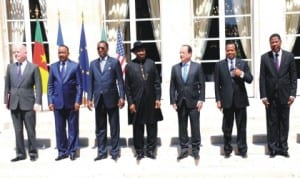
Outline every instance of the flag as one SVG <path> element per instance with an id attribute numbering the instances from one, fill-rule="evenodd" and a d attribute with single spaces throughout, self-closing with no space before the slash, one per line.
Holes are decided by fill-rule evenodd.
<path id="1" fill-rule="evenodd" d="M 83 87 L 83 91 L 87 92 L 88 90 L 89 85 L 88 84 L 89 65 L 88 52 L 87 54 L 86 44 L 86 40 L 84 27 L 84 23 L 82 22 L 81 34 L 80 38 L 79 55 L 79 62 L 81 70 L 81 74 Z"/>
<path id="2" fill-rule="evenodd" d="M 107 41 L 107 38 L 105 28 L 105 24 L 103 23 L 101 37 L 101 41 Z"/>
<path id="3" fill-rule="evenodd" d="M 40 22 L 38 21 L 36 21 L 35 38 L 33 53 L 33 63 L 38 65 L 40 70 L 42 82 L 42 87 L 43 93 L 47 93 L 47 89 L 48 77 L 49 73 L 48 72 L 48 68 L 46 58 L 45 51 L 43 43 L 42 35 L 41 31 Z"/>
<path id="4" fill-rule="evenodd" d="M 123 44 L 122 36 L 121 34 L 120 27 L 118 27 L 117 38 L 117 45 L 116 50 L 117 58 L 119 61 L 121 65 L 123 74 L 124 74 L 126 63 L 127 65 L 126 59 L 125 52 Z"/>
<path id="5" fill-rule="evenodd" d="M 65 45 L 64 44 L 64 42 L 62 33 L 60 19 L 58 21 L 58 29 L 57 40 L 57 44 L 56 42 L 57 46 Z"/>

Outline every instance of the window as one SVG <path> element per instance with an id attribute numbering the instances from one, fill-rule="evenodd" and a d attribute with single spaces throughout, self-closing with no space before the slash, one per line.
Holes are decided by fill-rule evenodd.
<path id="1" fill-rule="evenodd" d="M 291 51 L 295 56 L 296 65 L 297 69 L 297 77 L 299 80 L 300 76 L 300 29 L 300 4 L 298 0 L 286 0 L 286 42 L 287 50 Z"/>
<path id="2" fill-rule="evenodd" d="M 252 42 L 251 13 L 251 4 L 250 0 L 193 0 L 193 10 L 194 18 L 193 16 L 194 28 L 194 44 L 196 59 L 201 61 L 207 82 L 214 81 L 214 68 L 216 63 L 221 59 L 225 59 L 225 45 L 227 40 L 234 40 L 237 46 L 237 57 L 247 60 L 249 63 L 250 68 L 252 68 L 251 50 Z"/>
<path id="3" fill-rule="evenodd" d="M 9 63 L 13 62 L 13 46 L 20 43 L 28 46 L 28 52 L 33 48 L 34 39 L 35 35 L 35 30 L 36 20 L 40 20 L 42 34 L 43 38 L 47 59 L 49 59 L 49 50 L 47 36 L 47 29 L 46 31 L 47 23 L 46 4 L 45 0 L 31 0 L 27 1 L 23 0 L 11 0 L 5 2 L 6 12 L 6 21 L 8 34 L 7 43 L 9 51 L 8 54 L 9 54 L 8 58 L 10 59 Z M 33 54 L 28 53 L 28 61 L 31 60 L 31 55 Z"/>
<path id="4" fill-rule="evenodd" d="M 116 43 L 117 32 L 118 26 L 122 33 L 123 38 L 124 42 L 124 46 L 127 60 L 132 59 L 131 46 L 136 40 L 141 41 L 145 44 L 147 51 L 147 56 L 155 61 L 158 70 L 161 75 L 161 60 L 160 56 L 161 48 L 160 25 L 160 0 L 111 0 L 109 1 L 105 1 L 105 5 L 104 26 L 107 30 L 107 38 L 108 42 L 115 41 Z"/>

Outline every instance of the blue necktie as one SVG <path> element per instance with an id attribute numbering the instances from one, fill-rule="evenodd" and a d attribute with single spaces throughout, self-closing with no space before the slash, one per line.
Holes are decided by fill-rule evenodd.
<path id="1" fill-rule="evenodd" d="M 185 83 L 187 79 L 187 68 L 188 64 L 187 63 L 183 63 L 183 70 L 182 77 L 184 81 Z"/>

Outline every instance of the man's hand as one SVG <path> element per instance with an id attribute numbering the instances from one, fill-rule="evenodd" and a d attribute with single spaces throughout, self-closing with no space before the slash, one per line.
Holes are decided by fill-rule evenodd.
<path id="1" fill-rule="evenodd" d="M 242 75 L 243 71 L 237 68 L 236 67 L 233 71 L 234 76 L 240 77 Z"/>
<path id="2" fill-rule="evenodd" d="M 136 113 L 136 109 L 135 104 L 131 104 L 129 108 L 131 114 L 132 113 Z"/>
<path id="3" fill-rule="evenodd" d="M 160 100 L 156 100 L 155 103 L 155 107 L 156 109 L 160 108 L 161 104 Z"/>
<path id="4" fill-rule="evenodd" d="M 293 103 L 295 99 L 293 96 L 290 96 L 288 101 L 288 105 L 291 106 Z"/>
<path id="5" fill-rule="evenodd" d="M 78 111 L 80 108 L 80 104 L 79 103 L 75 103 L 74 106 L 74 111 Z"/>
<path id="6" fill-rule="evenodd" d="M 88 101 L 87 104 L 87 108 L 91 111 L 94 106 L 93 107 L 93 102 L 92 101 Z"/>
<path id="7" fill-rule="evenodd" d="M 196 106 L 198 111 L 200 112 L 200 110 L 201 110 L 203 106 L 203 102 L 202 101 L 198 101 Z"/>
<path id="8" fill-rule="evenodd" d="M 263 98 L 265 99 L 262 99 L 262 101 L 266 108 L 268 108 L 270 104 L 271 103 L 269 103 L 267 98 Z"/>
<path id="9" fill-rule="evenodd" d="M 173 109 L 177 111 L 177 105 L 175 104 L 171 105 L 173 106 Z"/>
<path id="10" fill-rule="evenodd" d="M 48 108 L 49 108 L 50 111 L 54 111 L 54 104 L 49 104 Z"/>
<path id="11" fill-rule="evenodd" d="M 125 102 L 124 99 L 120 98 L 118 102 L 118 106 L 120 109 L 124 107 Z"/>
<path id="12" fill-rule="evenodd" d="M 217 108 L 220 110 L 222 110 L 222 106 L 221 101 L 217 101 Z"/>

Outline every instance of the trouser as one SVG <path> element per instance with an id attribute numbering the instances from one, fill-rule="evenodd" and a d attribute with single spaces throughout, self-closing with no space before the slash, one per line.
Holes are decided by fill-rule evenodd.
<path id="1" fill-rule="evenodd" d="M 232 151 L 231 140 L 232 142 L 232 130 L 234 121 L 234 117 L 235 117 L 237 130 L 237 144 L 238 150 L 240 154 L 243 154 L 247 152 L 246 130 L 247 118 L 246 108 L 238 108 L 232 107 L 228 109 L 223 108 L 223 121 L 222 126 L 224 141 L 224 149 L 225 153 L 231 153 Z"/>
<path id="2" fill-rule="evenodd" d="M 25 111 L 18 108 L 15 110 L 11 110 L 11 114 L 15 133 L 16 145 L 16 152 L 17 156 L 26 156 L 24 141 L 23 125 L 25 125 L 26 131 L 27 131 L 28 141 L 28 146 L 29 154 L 32 155 L 37 155 L 36 140 L 36 133 L 35 129 L 36 125 L 36 115 L 35 111 L 31 110 Z"/>
<path id="3" fill-rule="evenodd" d="M 196 109 L 198 108 L 187 108 L 187 107 L 184 101 L 181 106 L 181 107 L 178 108 L 178 116 L 179 132 L 179 136 L 180 146 L 182 150 L 183 151 L 187 151 L 187 150 L 189 146 L 189 141 L 187 128 L 188 126 L 188 116 L 190 120 L 191 132 L 191 139 L 192 149 L 193 153 L 198 153 L 200 149 L 201 138 L 200 131 L 200 112 Z"/>
<path id="4" fill-rule="evenodd" d="M 147 152 L 154 152 L 156 148 L 157 142 L 157 122 L 153 123 L 141 124 L 137 122 L 136 121 L 133 125 L 133 140 L 135 149 L 137 154 L 143 154 L 144 144 L 144 129 L 146 125 L 147 133 L 147 142 L 146 146 Z"/>
<path id="5" fill-rule="evenodd" d="M 287 152 L 288 150 L 288 144 L 289 124 L 289 119 L 290 107 L 286 104 L 280 104 L 279 101 L 273 100 L 272 99 L 268 108 L 266 108 L 267 120 L 267 136 L 268 148 L 271 153 L 271 151 L 282 152 Z"/>

